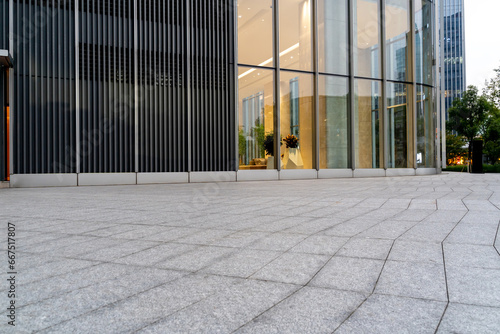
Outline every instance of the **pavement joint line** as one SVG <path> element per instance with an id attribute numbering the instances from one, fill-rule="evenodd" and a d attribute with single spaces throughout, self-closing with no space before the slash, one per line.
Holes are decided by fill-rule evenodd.
<path id="1" fill-rule="evenodd" d="M 377 286 L 384 269 L 397 238 L 395 239 L 394 239 L 388 252 L 378 276 L 373 288 L 370 294 L 364 298 L 364 300 L 343 320 L 340 325 L 339 325 L 330 333 L 334 333 L 342 327 L 344 323 L 346 323 L 364 304 L 375 292 Z"/>
<path id="2" fill-rule="evenodd" d="M 95 309 L 83 313 L 66 320 L 60 322 L 39 330 L 36 332 L 47 330 L 51 328 L 68 322 L 74 319 L 85 316 L 92 313 L 96 313 L 100 310 L 117 304 L 126 300 L 132 298 L 156 288 L 172 283 L 185 277 L 193 273 L 188 273 L 188 274 L 167 282 L 166 283 L 162 283 L 132 295 L 126 297 L 120 300 L 109 303 L 101 306 Z M 188 307 L 210 297 L 216 293 L 210 294 L 201 300 L 187 306 Z"/>
<path id="3" fill-rule="evenodd" d="M 498 224 L 496 236 L 493 242 L 493 246 L 494 248 L 497 252 L 500 257 L 500 252 L 499 248 L 497 248 L 496 244 L 498 243 L 496 242 L 500 240 L 499 238 L 500 232 L 500 222 L 499 220 L 499 224 Z"/>

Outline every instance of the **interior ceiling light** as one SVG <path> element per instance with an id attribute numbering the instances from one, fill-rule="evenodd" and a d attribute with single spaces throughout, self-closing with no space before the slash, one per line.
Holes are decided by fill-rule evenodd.
<path id="1" fill-rule="evenodd" d="M 299 48 L 300 44 L 299 42 L 291 47 L 281 52 L 279 56 L 281 57 L 285 55 L 298 48 Z M 245 72 L 238 76 L 238 79 L 240 79 L 251 73 L 252 73 L 257 69 L 253 68 Z M 273 61 L 273 58 L 269 58 L 269 59 L 257 65 L 258 66 L 265 66 Z"/>

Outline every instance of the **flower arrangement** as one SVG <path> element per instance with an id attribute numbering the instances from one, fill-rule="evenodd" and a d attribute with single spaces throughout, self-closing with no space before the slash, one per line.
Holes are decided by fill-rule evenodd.
<path id="1" fill-rule="evenodd" d="M 286 145 L 286 148 L 297 148 L 298 146 L 298 142 L 299 142 L 298 138 L 294 135 L 289 134 L 283 139 L 283 143 L 284 141 Z"/>

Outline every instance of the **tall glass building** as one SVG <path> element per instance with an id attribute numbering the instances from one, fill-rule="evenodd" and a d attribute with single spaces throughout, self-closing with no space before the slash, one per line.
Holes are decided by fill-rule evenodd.
<path id="1" fill-rule="evenodd" d="M 2 130 L 1 178 L 10 180 L 10 186 L 126 184 L 410 175 L 439 173 L 440 121 L 438 117 L 436 69 L 437 58 L 435 2 L 430 0 L 185 0 L 160 1 L 118 0 L 33 1 L 0 0 L 0 31 Z"/>
<path id="2" fill-rule="evenodd" d="M 442 35 L 441 38 L 441 66 L 442 70 L 441 75 L 441 90 L 443 102 L 442 106 L 446 113 L 447 119 L 447 112 L 454 100 L 461 97 L 466 88 L 466 65 L 464 17 L 464 0 L 442 0 L 440 3 L 440 15 Z"/>

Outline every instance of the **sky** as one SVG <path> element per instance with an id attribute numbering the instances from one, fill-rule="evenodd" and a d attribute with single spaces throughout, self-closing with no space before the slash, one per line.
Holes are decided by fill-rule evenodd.
<path id="1" fill-rule="evenodd" d="M 465 0 L 465 22 L 466 54 L 466 76 L 467 86 L 474 85 L 481 89 L 485 86 L 484 82 L 494 76 L 494 68 L 500 68 L 500 0 Z"/>

